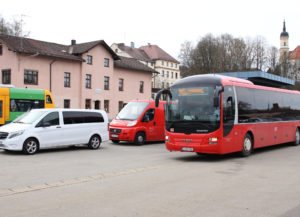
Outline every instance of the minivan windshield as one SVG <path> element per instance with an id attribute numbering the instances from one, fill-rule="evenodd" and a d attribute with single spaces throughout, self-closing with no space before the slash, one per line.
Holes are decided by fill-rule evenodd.
<path id="1" fill-rule="evenodd" d="M 34 109 L 30 111 L 25 113 L 17 118 L 18 119 L 16 119 L 12 122 L 14 123 L 31 124 L 33 123 L 43 115 L 46 113 L 47 113 L 47 111 L 41 110 L 34 110 Z"/>
<path id="2" fill-rule="evenodd" d="M 116 118 L 116 119 L 123 120 L 137 120 L 145 109 L 149 104 L 148 102 L 129 102 L 119 113 Z"/>

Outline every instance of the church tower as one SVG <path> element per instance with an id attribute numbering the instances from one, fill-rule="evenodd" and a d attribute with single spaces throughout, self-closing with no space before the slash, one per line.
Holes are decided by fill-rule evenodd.
<path id="1" fill-rule="evenodd" d="M 281 75 L 284 76 L 288 76 L 289 66 L 289 43 L 288 45 L 289 39 L 289 35 L 287 31 L 286 30 L 286 26 L 285 21 L 284 19 L 283 26 L 283 30 L 280 35 L 280 47 L 279 51 L 280 53 L 280 57 L 279 62 L 281 66 Z"/>
<path id="2" fill-rule="evenodd" d="M 283 60 L 287 60 L 289 51 L 289 35 L 287 31 L 286 30 L 286 26 L 285 21 L 284 19 L 283 26 L 283 30 L 280 35 L 280 62 L 285 61 Z"/>

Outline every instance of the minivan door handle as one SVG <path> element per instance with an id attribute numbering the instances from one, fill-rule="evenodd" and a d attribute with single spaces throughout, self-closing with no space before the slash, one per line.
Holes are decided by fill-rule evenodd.
<path id="1" fill-rule="evenodd" d="M 156 126 L 156 122 L 154 120 L 153 125 Z"/>
<path id="2" fill-rule="evenodd" d="M 61 128 L 61 126 L 57 126 L 56 128 Z"/>

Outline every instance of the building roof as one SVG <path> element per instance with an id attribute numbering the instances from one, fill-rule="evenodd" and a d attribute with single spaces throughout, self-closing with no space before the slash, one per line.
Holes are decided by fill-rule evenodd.
<path id="1" fill-rule="evenodd" d="M 276 75 L 261 71 L 243 71 L 241 72 L 226 72 L 220 73 L 220 74 L 228 76 L 240 78 L 249 80 L 253 82 L 254 84 L 259 85 L 267 86 L 272 87 L 277 87 L 289 85 L 295 85 L 295 81 L 287 78 Z"/>
<path id="2" fill-rule="evenodd" d="M 108 46 L 104 40 L 98 40 L 96 41 L 89 42 L 78 44 L 70 45 L 69 47 L 70 49 L 74 48 L 73 49 L 72 53 L 75 54 L 80 54 L 84 53 L 98 45 L 102 45 L 112 56 L 114 60 L 118 60 L 119 58 L 119 56 Z"/>
<path id="3" fill-rule="evenodd" d="M 283 23 L 283 30 L 280 35 L 280 37 L 289 37 L 288 31 L 287 33 L 286 30 L 285 20 Z"/>
<path id="4" fill-rule="evenodd" d="M 65 45 L 48 42 L 27 38 L 12 36 L 0 34 L 0 41 L 6 44 L 9 49 L 15 52 L 34 55 L 39 55 L 66 59 L 78 61 L 84 61 L 84 59 L 78 55 L 88 51 L 89 50 L 98 45 L 102 45 L 112 55 L 115 60 L 119 58 L 106 43 L 102 40 L 91 42 L 79 44 L 71 45 Z"/>
<path id="5" fill-rule="evenodd" d="M 177 63 L 179 64 L 180 62 L 178 61 L 162 49 L 159 46 L 155 45 L 148 44 L 148 45 L 140 47 L 139 49 L 143 50 L 147 55 L 150 59 L 155 60 L 163 60 L 172 62 Z"/>
<path id="6" fill-rule="evenodd" d="M 129 69 L 132 70 L 141 71 L 154 73 L 158 73 L 158 72 L 142 63 L 137 60 L 138 59 L 125 57 L 120 57 L 120 60 L 118 60 L 114 61 L 114 66 L 117 68 Z"/>
<path id="7" fill-rule="evenodd" d="M 300 46 L 297 46 L 294 50 L 290 52 L 289 57 L 291 59 L 300 59 Z"/>
<path id="8" fill-rule="evenodd" d="M 117 45 L 119 49 L 125 52 L 131 56 L 133 58 L 137 59 L 141 61 L 150 62 L 152 61 L 143 50 L 136 48 L 127 46 L 123 43 L 118 43 Z"/>

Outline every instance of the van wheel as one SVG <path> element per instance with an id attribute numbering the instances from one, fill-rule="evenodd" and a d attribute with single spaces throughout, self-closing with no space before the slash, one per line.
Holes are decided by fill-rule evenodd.
<path id="1" fill-rule="evenodd" d="M 101 138 L 97 135 L 93 135 L 90 139 L 88 145 L 89 148 L 92 149 L 98 149 L 100 147 L 101 143 Z"/>
<path id="2" fill-rule="evenodd" d="M 39 149 L 39 144 L 37 140 L 33 138 L 28 138 L 28 140 L 27 138 L 23 144 L 23 150 L 22 150 L 24 154 L 31 155 L 35 154 Z"/>
<path id="3" fill-rule="evenodd" d="M 136 145 L 143 145 L 145 142 L 145 133 L 141 132 L 138 132 L 135 137 L 134 142 Z"/>
<path id="4" fill-rule="evenodd" d="M 251 155 L 253 148 L 253 141 L 251 135 L 248 133 L 247 133 L 244 138 L 243 143 L 241 154 L 242 157 L 246 157 L 250 155 Z"/>
<path id="5" fill-rule="evenodd" d="M 294 145 L 296 146 L 300 144 L 300 133 L 298 127 L 296 130 L 295 136 L 295 140 Z"/>

